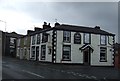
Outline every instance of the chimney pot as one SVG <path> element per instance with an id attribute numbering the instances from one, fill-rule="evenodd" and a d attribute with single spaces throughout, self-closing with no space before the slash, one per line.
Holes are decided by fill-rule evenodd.
<path id="1" fill-rule="evenodd" d="M 95 26 L 96 29 L 100 29 L 100 26 Z"/>

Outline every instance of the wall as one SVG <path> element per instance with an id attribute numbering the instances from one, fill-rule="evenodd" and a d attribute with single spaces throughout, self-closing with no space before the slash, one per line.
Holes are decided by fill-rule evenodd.
<path id="1" fill-rule="evenodd" d="M 81 44 L 74 44 L 74 36 L 75 32 L 71 32 L 71 43 L 63 43 L 63 31 L 58 30 L 57 33 L 57 46 L 56 51 L 57 49 L 56 56 L 56 63 L 83 63 L 83 52 L 80 52 L 82 51 L 78 49 L 84 45 L 83 42 L 83 33 L 79 33 L 81 34 Z M 101 46 L 103 47 L 107 47 L 107 62 L 100 62 L 100 46 L 101 48 L 100 41 L 100 35 L 96 34 L 91 34 L 91 46 L 94 50 L 92 54 L 91 52 L 90 59 L 91 57 L 90 65 L 97 66 L 113 66 L 113 58 L 114 58 L 113 56 L 113 52 L 109 50 L 111 50 L 111 49 L 113 50 L 111 46 L 112 45 L 108 44 L 108 35 L 107 38 L 107 45 L 105 46 Z M 63 45 L 71 45 L 71 61 L 61 61 L 62 57 L 62 49 Z M 113 44 L 113 37 L 110 37 L 109 39 L 112 44 Z"/>
<path id="2" fill-rule="evenodd" d="M 42 43 L 42 33 L 40 33 L 40 39 L 41 41 L 40 41 L 40 44 L 37 44 L 35 43 L 35 45 L 32 45 L 32 36 L 31 35 L 30 58 L 31 58 L 31 47 L 34 46 L 36 47 L 36 46 L 39 46 L 39 61 L 44 61 L 44 62 L 52 62 L 52 53 L 51 54 L 48 54 L 48 49 L 50 45 L 52 45 L 52 30 L 51 31 L 47 31 L 46 33 L 49 33 L 50 35 L 48 36 L 48 42 L 45 43 Z M 41 45 L 46 45 L 46 54 L 45 54 L 46 56 L 45 56 L 45 60 L 42 60 L 40 59 L 41 58 Z M 35 52 L 35 58 L 33 60 L 36 60 L 36 52 Z M 35 35 L 37 39 L 37 34 Z M 36 51 L 36 48 L 35 48 Z M 36 42 L 36 41 L 35 41 Z"/>
<path id="3" fill-rule="evenodd" d="M 81 51 L 79 50 L 80 46 L 81 48 L 83 44 L 83 40 L 82 39 L 81 43 L 82 44 L 74 44 L 74 37 L 73 39 L 75 32 L 71 32 L 71 43 L 63 43 L 63 31 L 57 31 L 57 47 L 56 51 L 57 49 L 56 56 L 56 63 L 83 63 L 83 55 Z M 62 49 L 63 45 L 71 45 L 71 61 L 61 61 L 62 59 Z M 81 38 L 83 39 L 83 34 L 81 32 L 80 35 L 81 33 Z"/>
<path id="4" fill-rule="evenodd" d="M 91 65 L 93 65 L 100 66 L 98 65 L 103 66 L 101 65 L 106 66 L 113 66 L 113 52 L 109 50 L 113 48 L 110 46 L 112 45 L 108 44 L 108 35 L 107 38 L 107 45 L 105 46 L 100 45 L 100 35 L 92 34 L 91 38 L 92 36 L 91 40 L 92 38 L 91 45 L 93 46 L 94 50 L 92 54 L 91 55 Z M 107 47 L 107 62 L 100 62 L 100 47 Z M 113 40 L 110 40 L 110 42 L 113 42 Z M 113 39 L 111 36 L 110 39 Z"/>

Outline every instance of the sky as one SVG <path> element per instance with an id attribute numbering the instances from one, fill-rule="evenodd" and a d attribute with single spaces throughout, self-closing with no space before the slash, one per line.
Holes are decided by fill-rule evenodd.
<path id="1" fill-rule="evenodd" d="M 0 30 L 5 31 L 5 21 L 6 23 L 6 31 L 8 32 L 12 32 L 14 31 L 20 34 L 26 34 L 27 32 L 27 30 L 34 30 L 34 26 L 43 28 L 42 27 L 44 21 L 48 23 L 51 23 L 51 27 L 52 25 L 53 27 L 56 20 L 55 19 L 61 24 L 67 24 L 83 26 L 94 27 L 97 25 L 101 27 L 103 30 L 116 34 L 116 43 L 118 40 L 118 2 L 79 2 L 80 1 L 76 2 L 66 0 L 66 2 L 63 2 L 65 0 L 62 0 L 62 2 L 53 1 L 52 2 L 47 0 L 47 2 L 43 0 L 40 1 L 36 0 L 31 1 L 33 0 L 28 1 L 24 0 L 0 0 L 0 20 L 2 20 L 3 22 L 0 21 Z"/>

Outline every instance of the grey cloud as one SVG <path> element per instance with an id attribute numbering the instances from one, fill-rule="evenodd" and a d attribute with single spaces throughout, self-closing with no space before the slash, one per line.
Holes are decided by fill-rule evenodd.
<path id="1" fill-rule="evenodd" d="M 33 21 L 33 22 L 37 22 L 37 23 L 46 21 L 50 22 L 54 22 L 56 17 L 58 20 L 58 22 L 63 23 L 74 24 L 79 25 L 92 26 L 99 25 L 104 29 L 108 30 L 109 31 L 117 34 L 118 26 L 118 3 L 116 2 L 22 2 L 18 4 L 17 4 L 14 6 L 8 7 L 17 11 L 20 11 L 25 13 L 32 17 Z"/>

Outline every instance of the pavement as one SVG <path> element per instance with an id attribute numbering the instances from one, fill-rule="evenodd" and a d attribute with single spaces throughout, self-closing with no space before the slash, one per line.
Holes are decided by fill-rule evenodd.
<path id="1" fill-rule="evenodd" d="M 105 81 L 109 81 L 109 79 L 118 80 L 120 80 L 120 70 L 117 69 L 113 67 L 95 67 L 80 65 L 68 65 L 60 64 L 44 63 L 34 61 L 22 60 L 21 60 L 14 58 L 7 57 L 3 57 L 2 64 L 2 78 L 3 80 L 10 79 L 80 79 L 85 80 L 83 79 L 92 80 L 99 81 L 103 80 Z"/>

